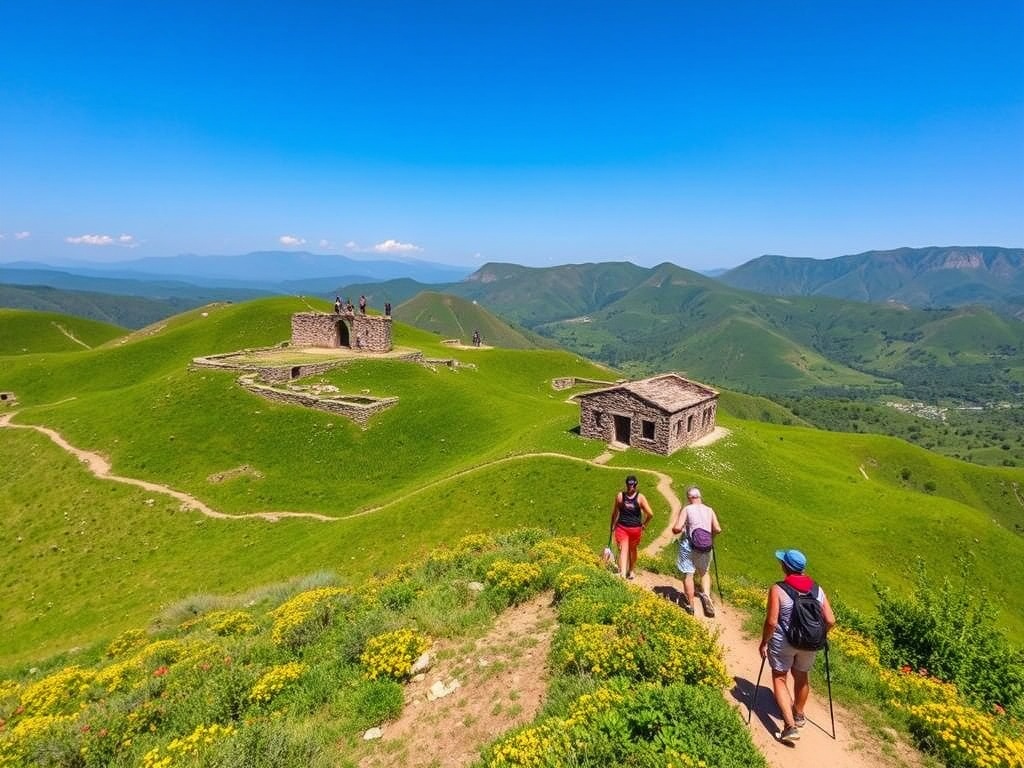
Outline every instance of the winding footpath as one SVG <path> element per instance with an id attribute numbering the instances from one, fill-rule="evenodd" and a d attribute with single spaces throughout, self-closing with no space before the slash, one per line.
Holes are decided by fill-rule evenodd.
<path id="1" fill-rule="evenodd" d="M 835 709 L 836 738 L 832 739 L 828 701 L 820 691 L 813 691 L 807 709 L 808 723 L 796 748 L 783 745 L 774 736 L 780 718 L 771 693 L 770 674 L 766 671 L 762 678 L 750 726 L 752 738 L 772 768 L 880 768 L 924 765 L 920 755 L 914 750 L 895 739 L 885 749 L 858 716 L 837 705 Z M 301 518 L 324 522 L 351 519 L 375 513 L 438 485 L 483 469 L 507 462 L 543 457 L 574 461 L 597 466 L 604 466 L 614 455 L 608 451 L 591 460 L 554 452 L 541 452 L 511 455 L 453 473 L 383 504 L 340 517 L 294 512 L 261 512 L 233 515 L 217 511 L 193 496 L 165 485 L 113 474 L 108 460 L 98 453 L 84 450 L 71 445 L 58 431 L 43 426 L 15 424 L 12 419 L 16 412 L 0 415 L 0 428 L 34 430 L 46 436 L 58 446 L 78 459 L 98 478 L 135 486 L 153 492 L 167 495 L 181 502 L 182 508 L 216 519 L 277 521 L 283 518 Z M 727 669 L 735 684 L 727 694 L 745 718 L 761 665 L 756 639 L 743 631 L 741 612 L 727 605 L 718 605 L 714 619 L 699 618 L 711 622 L 723 650 Z M 671 521 L 682 506 L 670 476 L 654 470 L 615 466 L 618 471 L 652 474 L 657 477 L 656 490 L 668 502 L 669 514 L 663 531 L 643 549 L 645 554 L 656 555 L 676 538 L 671 530 Z M 677 601 L 683 584 L 676 578 L 650 573 L 638 573 L 635 583 Z M 729 433 L 719 427 L 703 444 L 707 445 Z"/>

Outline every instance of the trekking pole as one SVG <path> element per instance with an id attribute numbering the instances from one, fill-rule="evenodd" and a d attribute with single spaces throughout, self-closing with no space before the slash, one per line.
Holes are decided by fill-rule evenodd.
<path id="1" fill-rule="evenodd" d="M 830 676 L 829 653 L 829 645 L 826 639 L 826 643 L 824 648 L 825 652 L 825 663 L 829 702 L 831 724 L 832 728 L 832 738 L 836 740 L 836 734 L 833 707 Z"/>
<path id="2" fill-rule="evenodd" d="M 715 575 L 720 597 L 720 602 L 724 604 L 724 598 L 718 568 L 718 558 L 715 556 L 716 552 L 713 546 L 712 549 L 712 559 L 714 567 Z"/>
<path id="3" fill-rule="evenodd" d="M 756 701 L 759 691 L 760 682 L 767 659 L 765 656 L 762 660 L 762 662 L 753 693 L 748 708 L 748 714 L 747 723 L 749 726 L 751 719 L 751 715 L 753 707 L 756 703 Z"/>

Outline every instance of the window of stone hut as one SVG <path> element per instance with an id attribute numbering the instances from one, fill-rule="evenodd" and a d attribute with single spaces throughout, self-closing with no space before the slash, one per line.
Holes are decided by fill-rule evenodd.
<path id="1" fill-rule="evenodd" d="M 642 438 L 648 440 L 654 440 L 655 436 L 655 423 L 652 421 L 642 420 Z"/>
<path id="2" fill-rule="evenodd" d="M 690 414 L 687 418 L 687 432 L 692 431 L 694 418 L 692 414 Z"/>

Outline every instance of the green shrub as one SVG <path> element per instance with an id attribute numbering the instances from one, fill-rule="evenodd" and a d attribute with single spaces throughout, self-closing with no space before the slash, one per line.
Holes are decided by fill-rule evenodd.
<path id="1" fill-rule="evenodd" d="M 995 625 L 997 609 L 986 591 L 973 586 L 969 569 L 964 565 L 959 584 L 946 577 L 938 587 L 928 580 L 923 562 L 919 561 L 916 568 L 915 589 L 909 597 L 902 598 L 876 585 L 879 615 L 874 630 L 882 664 L 892 669 L 903 667 L 922 670 L 954 684 L 969 700 L 985 709 L 998 705 L 1017 711 L 1024 705 L 1024 654 L 1012 648 Z"/>

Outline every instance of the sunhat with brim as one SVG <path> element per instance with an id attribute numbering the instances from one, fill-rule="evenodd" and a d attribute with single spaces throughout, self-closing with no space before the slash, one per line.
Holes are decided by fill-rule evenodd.
<path id="1" fill-rule="evenodd" d="M 793 571 L 798 573 L 802 572 L 806 567 L 807 561 L 805 556 L 801 551 L 794 549 L 777 550 L 774 556 L 788 568 Z"/>

